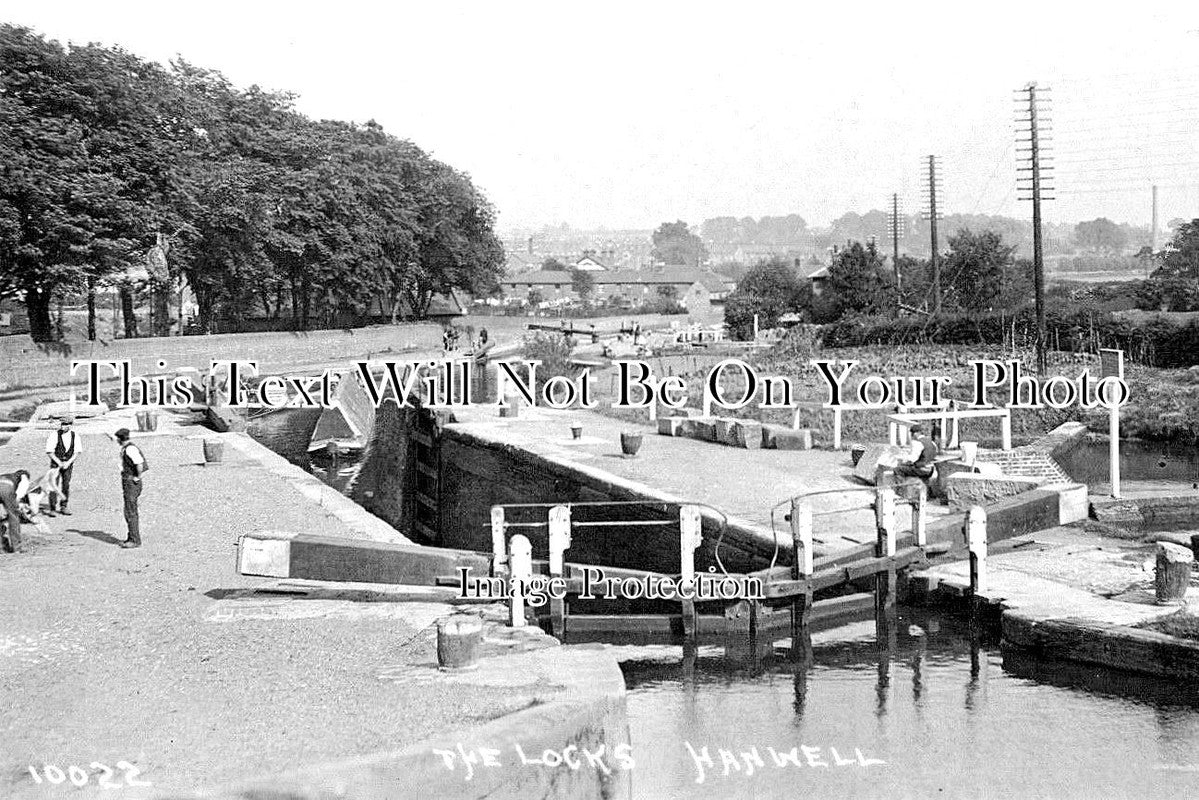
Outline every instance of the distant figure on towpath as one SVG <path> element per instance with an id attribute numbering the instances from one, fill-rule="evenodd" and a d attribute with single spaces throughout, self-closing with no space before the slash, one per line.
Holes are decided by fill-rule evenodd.
<path id="1" fill-rule="evenodd" d="M 130 431 L 126 428 L 121 428 L 115 432 L 117 443 L 121 446 L 120 455 L 122 491 L 125 517 L 128 530 L 126 542 L 121 543 L 121 548 L 135 548 L 141 546 L 138 503 L 143 486 L 142 477 L 147 467 L 145 459 L 139 448 L 130 441 Z"/>
<path id="2" fill-rule="evenodd" d="M 54 512 L 65 515 L 71 515 L 68 506 L 73 466 L 80 452 L 79 436 L 72 431 L 74 417 L 69 414 L 61 417 L 59 430 L 48 437 L 45 446 L 45 451 L 50 461 L 50 469 L 56 476 L 56 480 L 51 481 L 52 488 L 48 514 L 52 516 Z"/>

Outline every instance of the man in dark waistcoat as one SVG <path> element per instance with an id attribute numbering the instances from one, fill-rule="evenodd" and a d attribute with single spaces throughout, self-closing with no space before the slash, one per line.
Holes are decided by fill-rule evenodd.
<path id="1" fill-rule="evenodd" d="M 122 428 L 115 433 L 117 441 L 121 448 L 120 455 L 122 490 L 124 506 L 124 515 L 128 526 L 127 540 L 121 544 L 121 548 L 135 548 L 141 545 L 138 504 L 142 488 L 142 475 L 145 470 L 145 460 L 139 448 L 130 441 L 130 430 Z"/>
<path id="2" fill-rule="evenodd" d="M 50 468 L 57 471 L 56 491 L 51 491 L 49 511 L 69 516 L 68 504 L 70 493 L 70 486 L 74 463 L 80 451 L 80 437 L 71 429 L 75 419 L 69 414 L 60 419 L 60 428 L 47 439 L 45 450 L 50 460 Z"/>

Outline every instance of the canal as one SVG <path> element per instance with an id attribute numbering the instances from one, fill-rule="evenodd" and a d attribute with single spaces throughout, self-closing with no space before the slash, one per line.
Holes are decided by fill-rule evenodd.
<path id="1" fill-rule="evenodd" d="M 967 622 L 918 609 L 900 608 L 898 622 L 880 644 L 872 620 L 814 634 L 810 662 L 795 664 L 783 648 L 755 652 L 749 647 L 701 647 L 685 654 L 681 647 L 619 648 L 628 688 L 628 708 L 635 758 L 634 797 L 656 798 L 909 797 L 1195 797 L 1199 789 L 1199 687 L 1073 664 L 1043 662 L 972 635 Z"/>

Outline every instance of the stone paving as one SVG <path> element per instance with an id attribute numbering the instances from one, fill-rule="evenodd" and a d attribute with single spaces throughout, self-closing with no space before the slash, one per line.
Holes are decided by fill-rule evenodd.
<path id="1" fill-rule="evenodd" d="M 379 522 L 353 514 L 350 503 L 298 469 L 255 451 L 252 443 L 226 447 L 224 462 L 205 466 L 200 440 L 209 434 L 182 415 L 161 414 L 159 432 L 134 436 L 151 464 L 141 502 L 143 547 L 126 551 L 116 546 L 124 539 L 116 445 L 104 435 L 122 426 L 136 429 L 129 411 L 79 423 L 83 447 L 73 480 L 72 514 L 24 526 L 29 552 L 0 557 L 0 731 L 0 797 L 47 797 L 32 775 L 49 763 L 66 772 L 72 764 L 89 773 L 86 788 L 59 787 L 81 796 L 112 796 L 98 787 L 103 765 L 130 764 L 151 787 L 123 787 L 122 797 L 139 797 L 308 768 L 317 763 L 414 745 L 431 736 L 474 726 L 551 699 L 560 691 L 547 668 L 521 684 L 441 680 L 436 669 L 434 620 L 452 610 L 441 595 L 416 592 L 392 602 L 364 603 L 342 597 L 263 594 L 272 584 L 235 573 L 235 539 L 241 533 L 268 528 L 366 539 L 399 535 Z M 24 467 L 40 475 L 47 429 L 24 429 L 0 449 L 0 472 Z M 523 650 L 521 643 L 506 642 L 499 651 Z"/>
<path id="2" fill-rule="evenodd" d="M 588 411 L 522 407 L 516 418 L 500 418 L 494 406 L 477 405 L 453 411 L 458 422 L 451 426 L 487 442 L 521 448 L 582 472 L 618 480 L 644 494 L 709 504 L 771 537 L 772 527 L 771 511 L 774 506 L 773 528 L 784 541 L 789 539 L 789 526 L 783 519 L 789 498 L 800 493 L 833 491 L 816 499 L 815 541 L 820 551 L 829 552 L 875 541 L 873 490 L 852 479 L 853 465 L 848 451 L 812 450 L 801 451 L 749 450 L 691 439 L 658 435 L 655 423 L 631 423 Z M 635 458 L 621 457 L 620 432 L 632 430 L 643 434 L 643 443 Z M 930 505 L 931 518 L 949 513 L 948 507 Z M 571 425 L 582 425 L 582 438 L 571 439 Z M 907 515 L 901 514 L 901 528 L 906 529 Z"/>

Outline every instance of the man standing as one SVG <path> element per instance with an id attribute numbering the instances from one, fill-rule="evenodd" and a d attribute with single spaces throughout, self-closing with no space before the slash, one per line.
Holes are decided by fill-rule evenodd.
<path id="1" fill-rule="evenodd" d="M 0 505 L 5 513 L 4 548 L 15 553 L 23 552 L 23 542 L 21 532 L 21 521 L 19 509 L 19 501 L 28 492 L 30 484 L 28 472 L 24 470 L 19 470 L 14 473 L 0 475 Z"/>
<path id="2" fill-rule="evenodd" d="M 130 430 L 121 427 L 115 434 L 117 442 L 120 446 L 122 492 L 124 504 L 124 515 L 128 526 L 127 540 L 121 544 L 121 548 L 134 548 L 141 546 L 138 503 L 142 488 L 142 475 L 146 468 L 146 462 L 139 448 L 130 442 Z"/>
<path id="3" fill-rule="evenodd" d="M 79 436 L 73 432 L 72 427 L 74 420 L 73 416 L 69 414 L 61 418 L 59 430 L 48 437 L 45 448 L 50 460 L 50 468 L 57 471 L 58 480 L 51 483 L 57 484 L 57 490 L 50 493 L 49 513 L 57 512 L 64 515 L 71 515 L 68 506 L 73 465 L 80 451 Z"/>

